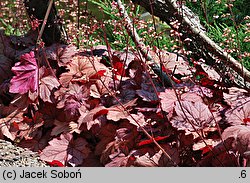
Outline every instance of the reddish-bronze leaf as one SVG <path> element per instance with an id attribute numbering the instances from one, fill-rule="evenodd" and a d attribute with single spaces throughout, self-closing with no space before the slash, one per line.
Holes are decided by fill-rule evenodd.
<path id="1" fill-rule="evenodd" d="M 201 102 L 191 103 L 193 102 L 186 101 L 182 101 L 179 103 L 178 101 L 175 107 L 175 110 L 177 114 L 177 116 L 172 119 L 171 122 L 173 126 L 179 130 L 193 131 L 198 130 L 204 129 L 206 127 L 211 127 L 215 126 L 217 120 L 217 122 L 222 118 L 217 114 L 219 113 L 214 113 L 212 114 L 208 107 L 208 106 Z"/>
<path id="2" fill-rule="evenodd" d="M 100 116 L 108 113 L 108 111 L 104 106 L 100 106 L 98 107 L 97 107 L 89 111 L 85 110 L 80 110 L 80 113 L 81 115 L 78 120 L 78 129 L 81 130 L 83 129 L 83 126 L 81 125 L 86 124 L 87 126 L 88 131 L 94 124 L 98 124 L 101 125 L 101 121 L 99 121 L 98 117 Z"/>
<path id="3" fill-rule="evenodd" d="M 0 105 L 0 124 L 0 136 L 1 134 L 12 140 L 14 140 L 16 138 L 16 134 L 15 133 L 11 133 L 11 131 L 10 129 L 12 125 L 15 125 L 20 122 L 23 121 L 23 113 L 24 111 L 17 109 L 19 108 L 8 107 L 4 107 Z"/>
<path id="4" fill-rule="evenodd" d="M 69 133 L 65 134 L 61 134 L 59 138 L 55 138 L 50 141 L 48 146 L 44 149 L 43 150 L 40 156 L 41 159 L 45 161 L 51 162 L 54 160 L 61 162 L 64 166 L 68 166 L 67 162 L 68 163 L 73 166 L 75 166 L 80 165 L 83 161 L 83 159 L 87 157 L 90 151 L 89 150 L 87 146 L 86 148 L 87 143 L 86 140 L 80 137 L 75 140 L 73 140 L 73 135 Z"/>
<path id="5" fill-rule="evenodd" d="M 230 139 L 228 138 L 233 138 L 234 140 L 231 147 L 234 151 L 238 151 L 242 156 L 245 152 L 250 151 L 250 126 L 238 125 L 235 126 L 233 126 L 226 128 L 222 134 L 222 139 L 225 140 Z M 250 155 L 248 155 L 248 159 L 250 156 Z"/>
<path id="6" fill-rule="evenodd" d="M 41 99 L 45 102 L 48 102 L 53 103 L 51 99 L 52 95 L 52 90 L 57 88 L 61 85 L 60 84 L 57 79 L 57 78 L 53 77 L 55 76 L 50 75 L 49 76 L 43 77 L 40 79 L 39 91 L 39 95 Z"/>
<path id="7" fill-rule="evenodd" d="M 120 119 L 126 119 L 129 115 L 127 111 L 130 111 L 132 107 L 136 105 L 136 101 L 137 101 L 137 99 L 132 100 L 124 104 L 123 104 L 123 107 L 120 104 L 117 105 L 109 108 L 108 108 L 107 118 L 108 120 L 119 121 Z M 124 109 L 124 107 L 126 108 Z M 125 109 L 127 109 L 127 111 Z"/>
<path id="8" fill-rule="evenodd" d="M 103 71 L 101 72 L 108 70 L 104 65 L 100 63 L 100 58 L 96 57 L 79 56 L 75 56 L 77 57 L 74 57 L 72 62 L 71 63 L 67 65 L 67 67 L 69 70 L 69 72 L 63 73 L 60 77 L 60 84 L 61 82 L 63 86 L 68 86 L 70 82 L 75 82 L 84 84 L 85 83 L 89 82 L 92 76 L 96 75 L 98 72 L 99 71 Z"/>
<path id="9" fill-rule="evenodd" d="M 231 125 L 249 125 L 250 127 L 250 119 L 249 121 L 250 115 L 250 99 L 249 101 L 241 106 L 237 107 L 235 107 L 225 113 L 226 117 L 226 118 Z"/>

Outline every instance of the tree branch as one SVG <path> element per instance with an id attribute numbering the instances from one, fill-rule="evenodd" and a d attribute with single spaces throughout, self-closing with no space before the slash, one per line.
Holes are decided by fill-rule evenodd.
<path id="1" fill-rule="evenodd" d="M 250 82 L 250 72 L 240 63 L 227 53 L 219 46 L 212 40 L 208 37 L 199 25 L 199 22 L 194 21 L 193 22 L 194 18 L 190 16 L 190 10 L 182 4 L 183 5 L 178 5 L 175 0 L 154 0 L 154 4 L 150 4 L 150 0 L 134 0 L 132 1 L 142 6 L 149 12 L 151 12 L 151 8 L 153 8 L 154 16 L 156 16 L 167 23 L 172 27 L 170 28 L 176 29 L 169 23 L 176 20 L 177 20 L 181 23 L 181 27 L 177 30 L 182 33 L 181 40 L 183 41 L 188 37 L 192 39 L 192 42 L 187 45 L 190 50 L 196 53 L 198 52 L 198 55 L 205 59 L 209 65 L 217 66 L 217 71 L 221 71 L 221 68 L 225 68 L 226 65 L 235 71 L 234 75 L 237 74 L 238 80 L 234 82 L 239 86 L 239 82 L 243 87 L 245 85 L 245 81 Z M 218 63 L 218 58 L 223 63 Z M 238 74 L 239 75 L 243 78 L 239 78 Z"/>

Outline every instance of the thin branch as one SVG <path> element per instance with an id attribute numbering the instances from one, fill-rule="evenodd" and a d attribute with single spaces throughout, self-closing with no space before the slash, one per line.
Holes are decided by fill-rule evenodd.
<path id="1" fill-rule="evenodd" d="M 170 77 L 165 73 L 160 70 L 162 70 L 159 66 L 153 59 L 151 55 L 146 48 L 145 44 L 143 43 L 134 26 L 127 13 L 123 4 L 120 0 L 116 0 L 119 11 L 121 15 L 126 23 L 126 26 L 125 26 L 128 33 L 134 42 L 135 42 L 136 46 L 139 50 L 142 57 L 143 58 L 144 58 L 146 64 L 150 66 L 153 71 L 154 71 L 156 75 L 161 74 L 162 74 L 163 81 L 162 81 L 165 85 L 166 86 L 171 86 L 175 84 Z"/>
<path id="2" fill-rule="evenodd" d="M 37 43 L 38 45 L 40 41 L 46 25 L 48 18 L 49 15 L 53 4 L 53 0 L 50 0 L 49 3 L 49 5 L 46 12 L 43 22 L 42 26 L 37 39 Z"/>

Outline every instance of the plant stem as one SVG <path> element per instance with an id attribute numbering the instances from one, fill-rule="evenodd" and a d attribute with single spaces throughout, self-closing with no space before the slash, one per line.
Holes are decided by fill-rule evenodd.
<path id="1" fill-rule="evenodd" d="M 43 33 L 47 22 L 48 18 L 49 15 L 53 4 L 53 0 L 50 0 L 49 3 L 45 16 L 43 22 L 41 29 L 39 32 L 39 34 L 37 40 L 37 44 L 39 44 Z"/>

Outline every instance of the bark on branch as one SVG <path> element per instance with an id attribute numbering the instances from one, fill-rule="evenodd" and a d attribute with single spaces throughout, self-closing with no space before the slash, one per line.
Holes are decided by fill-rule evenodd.
<path id="1" fill-rule="evenodd" d="M 190 13 L 187 10 L 191 11 L 183 5 L 178 5 L 176 0 L 134 0 L 132 1 L 140 5 L 145 8 L 148 12 L 152 13 L 153 9 L 153 15 L 159 17 L 163 21 L 167 22 L 171 26 L 170 22 L 178 20 L 182 24 L 178 30 L 178 31 L 182 33 L 181 40 L 183 41 L 187 38 L 191 38 L 192 42 L 187 45 L 190 50 L 196 53 L 207 61 L 209 65 L 218 66 L 217 71 L 226 66 L 234 70 L 238 76 L 233 75 L 239 79 L 235 83 L 239 85 L 239 82 L 241 82 L 241 86 L 244 86 L 244 81 L 250 82 L 250 72 L 240 63 L 227 53 L 219 46 L 206 35 L 204 31 L 196 24 L 198 22 L 193 22 L 192 19 L 194 17 L 190 17 Z M 218 64 L 218 58 L 222 62 Z M 171 28 L 175 29 L 174 27 Z"/>

